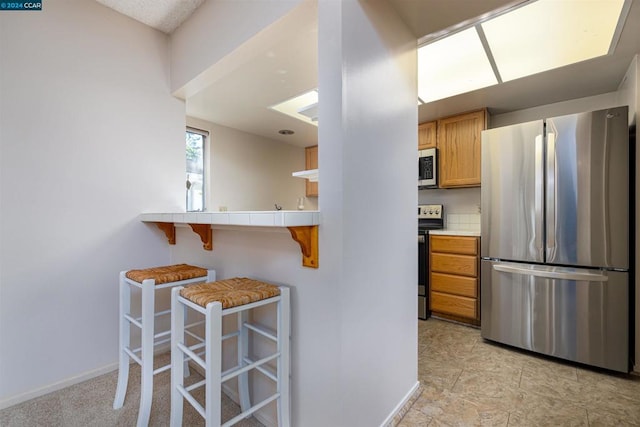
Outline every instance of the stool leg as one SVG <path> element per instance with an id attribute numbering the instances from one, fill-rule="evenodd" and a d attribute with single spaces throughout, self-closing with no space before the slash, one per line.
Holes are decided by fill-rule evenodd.
<path id="1" fill-rule="evenodd" d="M 248 310 L 244 310 L 237 313 L 238 328 L 240 332 L 240 335 L 237 339 L 238 346 L 237 350 L 238 354 L 238 366 L 244 366 L 245 364 L 244 360 L 248 355 L 248 339 L 249 335 L 248 330 L 244 325 L 248 320 Z M 249 372 L 244 372 L 238 376 L 238 391 L 241 409 L 241 412 L 248 410 L 251 406 L 248 381 Z"/>
<path id="2" fill-rule="evenodd" d="M 220 302 L 212 302 L 207 305 L 205 321 L 206 359 L 205 400 L 205 413 L 206 427 L 219 427 L 221 423 L 221 390 L 222 356 L 221 352 L 222 340 L 222 306 Z"/>
<path id="3" fill-rule="evenodd" d="M 130 344 L 130 326 L 128 320 L 124 316 L 130 312 L 131 291 L 130 287 L 125 280 L 125 272 L 120 272 L 119 281 L 119 369 L 116 393 L 113 405 L 113 409 L 120 409 L 123 405 L 128 383 L 129 369 L 129 357 L 125 350 Z"/>
<path id="4" fill-rule="evenodd" d="M 178 300 L 181 287 L 172 288 L 171 305 L 171 400 L 170 427 L 177 427 L 182 425 L 184 398 L 177 388 L 184 386 L 184 354 L 178 347 L 179 343 L 187 344 L 184 341 L 184 328 L 186 312 L 185 306 Z"/>
<path id="5" fill-rule="evenodd" d="M 280 394 L 278 401 L 278 427 L 290 427 L 290 292 L 289 288 L 281 286 L 281 291 L 280 300 L 277 304 L 278 308 L 277 320 L 278 326 L 278 350 L 280 353 L 278 360 L 278 387 Z"/>
<path id="6" fill-rule="evenodd" d="M 155 311 L 155 282 L 152 278 L 142 281 L 142 326 L 141 347 L 142 351 L 141 358 L 142 362 L 141 371 L 141 396 L 137 426 L 140 427 L 146 427 L 149 421 L 152 402 L 153 389 L 154 335 Z"/>
<path id="7" fill-rule="evenodd" d="M 216 279 L 216 271 L 212 269 L 208 269 L 210 270 L 207 270 L 207 278 L 206 282 L 214 282 Z"/>
<path id="8" fill-rule="evenodd" d="M 183 363 L 183 377 L 189 377 L 190 375 L 190 369 L 187 357 L 183 357 L 184 362 Z M 188 325 L 189 324 L 188 319 L 188 310 L 183 310 L 184 314 L 183 315 L 183 324 L 182 329 L 184 334 L 184 325 Z M 184 344 L 186 345 L 188 344 L 187 339 L 184 339 Z M 173 313 L 173 309 L 172 307 L 172 311 Z"/>

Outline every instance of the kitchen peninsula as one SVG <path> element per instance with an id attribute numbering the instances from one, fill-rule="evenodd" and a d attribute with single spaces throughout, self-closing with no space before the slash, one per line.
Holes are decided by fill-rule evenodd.
<path id="1" fill-rule="evenodd" d="M 189 225 L 194 232 L 200 236 L 204 250 L 212 250 L 213 228 L 221 228 L 246 227 L 259 231 L 271 228 L 287 228 L 293 238 L 300 246 L 302 254 L 302 266 L 318 269 L 319 252 L 318 247 L 318 228 L 320 220 L 320 211 L 279 211 L 248 211 L 202 212 L 150 213 L 144 213 L 139 216 L 142 222 L 154 224 L 165 233 L 169 244 L 176 244 L 176 238 L 175 229 L 176 225 Z"/>

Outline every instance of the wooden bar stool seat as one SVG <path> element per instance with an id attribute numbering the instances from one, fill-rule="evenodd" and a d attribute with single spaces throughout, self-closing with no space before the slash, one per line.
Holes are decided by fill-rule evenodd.
<path id="1" fill-rule="evenodd" d="M 174 265 L 124 271 L 120 272 L 119 281 L 119 372 L 116 393 L 113 405 L 114 410 L 123 406 L 128 384 L 130 358 L 141 366 L 141 387 L 140 404 L 137 422 L 137 427 L 148 426 L 151 408 L 153 388 L 153 376 L 171 368 L 170 363 L 154 370 L 153 365 L 154 348 L 171 341 L 169 329 L 156 333 L 155 322 L 156 318 L 169 315 L 171 310 L 167 310 L 156 312 L 155 307 L 156 292 L 168 288 L 190 284 L 215 280 L 215 271 L 186 264 Z M 141 289 L 141 316 L 135 318 L 131 313 L 131 297 L 133 288 Z M 141 338 L 140 347 L 133 348 L 131 342 L 131 325 L 141 329 Z"/>
<path id="2" fill-rule="evenodd" d="M 182 426 L 184 399 L 188 401 L 205 420 L 206 426 L 232 426 L 272 402 L 277 401 L 278 425 L 288 427 L 290 423 L 290 405 L 289 384 L 290 368 L 289 351 L 290 329 L 290 303 L 289 288 L 246 278 L 234 278 L 213 282 L 172 288 L 172 323 L 171 330 L 172 342 L 171 427 Z M 241 413 L 223 424 L 221 418 L 221 403 L 222 383 L 237 377 Z M 275 383 L 275 392 L 259 402 L 252 402 L 249 389 L 248 372 L 254 369 Z M 205 332 L 200 341 L 192 345 L 187 345 L 184 322 L 185 314 L 189 309 L 198 312 L 205 316 Z M 276 332 L 249 321 L 249 314 L 252 309 L 271 304 L 275 305 L 277 315 Z M 249 354 L 250 336 L 255 339 L 265 339 L 275 343 L 275 352 L 256 361 Z M 222 372 L 222 341 L 236 337 L 237 347 L 237 365 Z M 205 379 L 188 387 L 184 385 L 184 359 L 193 360 L 205 371 Z M 222 317 L 236 313 L 238 330 L 222 336 Z M 198 402 L 191 392 L 205 386 L 204 406 Z M 267 362 L 275 362 L 275 371 Z"/>

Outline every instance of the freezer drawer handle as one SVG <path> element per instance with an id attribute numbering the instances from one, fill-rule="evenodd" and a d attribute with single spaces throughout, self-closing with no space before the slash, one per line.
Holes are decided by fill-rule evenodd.
<path id="1" fill-rule="evenodd" d="M 546 278 L 568 280 L 580 281 L 603 282 L 608 281 L 608 277 L 604 275 L 576 272 L 569 272 L 553 271 L 537 269 L 525 268 L 511 265 L 497 264 L 492 266 L 494 270 L 502 272 L 520 274 Z"/>

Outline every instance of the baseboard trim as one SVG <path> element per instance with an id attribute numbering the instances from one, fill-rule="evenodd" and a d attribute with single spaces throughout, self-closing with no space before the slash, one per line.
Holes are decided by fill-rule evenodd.
<path id="1" fill-rule="evenodd" d="M 67 378 L 57 382 L 29 391 L 0 400 L 0 410 L 10 407 L 47 394 L 91 379 L 118 369 L 120 364 L 116 362 L 111 364 Z M 170 351 L 170 342 L 154 347 L 154 357 Z M 137 363 L 130 358 L 129 363 L 132 365 Z"/>
<path id="2" fill-rule="evenodd" d="M 421 383 L 417 380 L 416 382 L 403 398 L 396 406 L 383 422 L 380 427 L 395 427 L 409 410 L 410 408 L 420 395 L 422 391 Z"/>
<path id="3" fill-rule="evenodd" d="M 108 365 L 70 377 L 54 383 L 32 390 L 0 400 L 0 410 L 2 410 L 27 401 L 62 389 L 88 380 L 113 371 L 118 369 L 118 363 L 113 363 Z"/>

